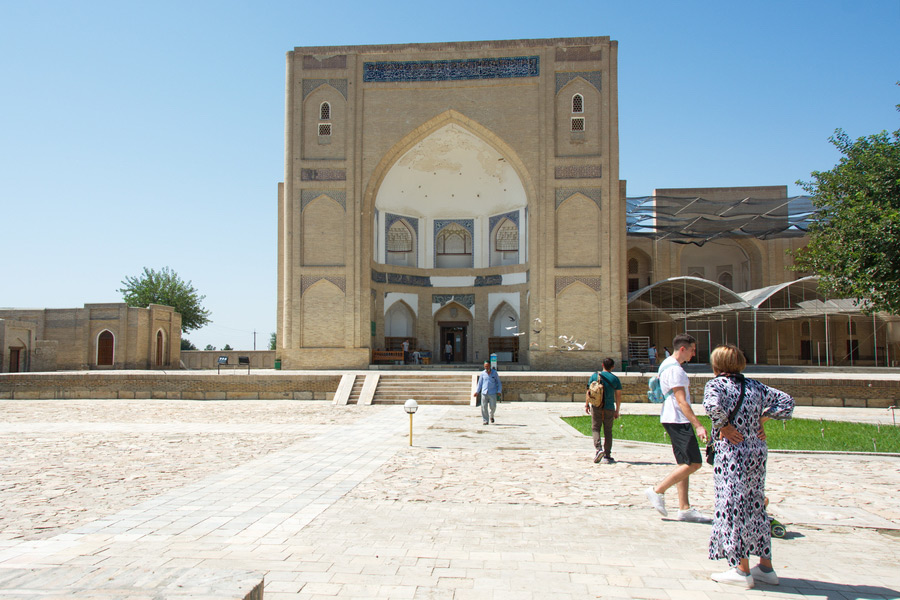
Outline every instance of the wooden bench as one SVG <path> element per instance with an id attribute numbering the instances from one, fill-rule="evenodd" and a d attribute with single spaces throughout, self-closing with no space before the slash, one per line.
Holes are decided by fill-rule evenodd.
<path id="1" fill-rule="evenodd" d="M 384 362 L 393 363 L 398 361 L 402 363 L 404 358 L 402 350 L 375 350 L 373 353 L 373 363 Z"/>

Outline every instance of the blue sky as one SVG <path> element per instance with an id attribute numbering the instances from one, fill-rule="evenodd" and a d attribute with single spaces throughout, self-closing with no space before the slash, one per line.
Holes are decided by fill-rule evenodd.
<path id="1" fill-rule="evenodd" d="M 854 137 L 899 128 L 900 68 L 900 0 L 709 2 L 676 1 L 504 2 L 294 2 L 172 1 L 65 2 L 0 0 L 0 226 L 4 249 L 0 281 L 0 307 L 81 307 L 84 303 L 121 301 L 120 281 L 147 268 L 170 267 L 205 295 L 214 323 L 186 335 L 198 346 L 253 348 L 253 330 L 261 350 L 276 327 L 276 184 L 283 179 L 284 56 L 296 46 L 607 36 L 619 42 L 620 177 L 628 181 L 628 196 L 649 195 L 654 188 L 786 184 L 791 195 L 802 193 L 793 182 L 834 165 L 839 156 L 826 140 L 838 126 Z"/>

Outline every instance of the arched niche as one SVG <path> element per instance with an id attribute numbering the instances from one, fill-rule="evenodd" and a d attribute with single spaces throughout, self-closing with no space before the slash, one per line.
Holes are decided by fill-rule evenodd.
<path id="1" fill-rule="evenodd" d="M 600 301 L 598 293 L 583 283 L 577 281 L 565 287 L 557 296 L 556 308 L 557 336 L 565 335 L 585 344 L 585 349 L 591 351 L 600 351 Z"/>
<path id="2" fill-rule="evenodd" d="M 556 261 L 558 266 L 600 266 L 600 210 L 595 201 L 579 193 L 571 196 L 563 201 L 557 209 L 556 214 Z"/>
<path id="3" fill-rule="evenodd" d="M 303 264 L 307 266 L 339 266 L 344 264 L 345 231 L 346 214 L 342 205 L 327 195 L 322 195 L 309 202 L 302 210 L 302 222 Z"/>
<path id="4" fill-rule="evenodd" d="M 321 279 L 304 291 L 302 295 L 302 312 L 301 335 L 303 347 L 343 347 L 345 338 L 344 315 L 345 294 L 337 285 L 325 279 Z"/>

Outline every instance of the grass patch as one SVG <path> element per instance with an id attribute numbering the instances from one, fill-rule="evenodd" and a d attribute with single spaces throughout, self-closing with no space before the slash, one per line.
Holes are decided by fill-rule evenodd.
<path id="1" fill-rule="evenodd" d="M 900 453 L 900 427 L 889 425 L 880 426 L 860 423 L 802 419 L 794 419 L 787 421 L 770 421 L 766 422 L 767 443 L 770 449 L 810 450 L 825 451 L 886 452 Z M 662 443 L 668 443 L 667 436 L 659 421 L 659 417 L 654 415 L 624 415 L 614 422 L 614 435 L 616 439 Z M 562 417 L 569 424 L 584 435 L 591 436 L 591 416 Z M 701 423 L 710 431 L 710 419 L 705 416 L 698 416 Z"/>

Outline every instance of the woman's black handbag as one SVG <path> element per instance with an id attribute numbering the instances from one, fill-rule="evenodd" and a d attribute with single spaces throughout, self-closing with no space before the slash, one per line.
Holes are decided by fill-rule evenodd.
<path id="1" fill-rule="evenodd" d="M 730 413 L 728 419 L 728 424 L 732 424 L 732 421 L 741 407 L 744 399 L 746 382 L 745 379 L 741 378 L 741 390 L 738 402 L 735 407 Z M 705 448 L 706 457 L 706 461 L 708 464 L 713 465 L 715 456 L 714 439 L 715 435 L 712 435 Z"/>

